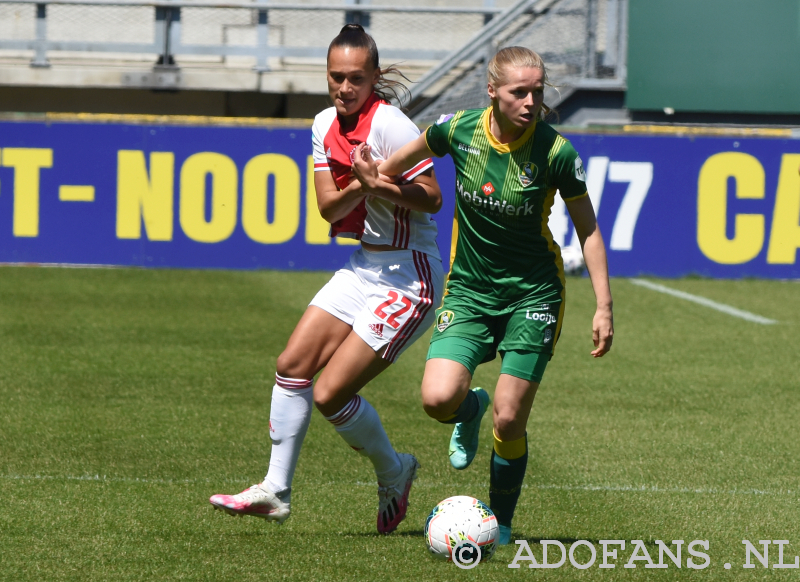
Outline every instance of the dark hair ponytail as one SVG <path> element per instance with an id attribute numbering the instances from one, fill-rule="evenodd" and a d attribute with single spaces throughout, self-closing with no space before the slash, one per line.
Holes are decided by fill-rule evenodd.
<path id="1" fill-rule="evenodd" d="M 346 47 L 367 50 L 371 64 L 379 73 L 379 78 L 374 87 L 375 93 L 382 99 L 388 101 L 395 99 L 399 105 L 410 99 L 410 91 L 402 82 L 386 78 L 386 75 L 393 74 L 401 77 L 407 81 L 411 81 L 403 73 L 394 66 L 390 66 L 384 69 L 380 69 L 378 48 L 373 38 L 358 24 L 346 24 L 331 42 L 328 49 L 328 56 L 333 48 Z"/>

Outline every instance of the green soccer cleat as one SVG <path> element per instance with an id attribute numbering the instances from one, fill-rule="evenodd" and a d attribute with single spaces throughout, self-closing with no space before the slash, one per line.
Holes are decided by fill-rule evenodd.
<path id="1" fill-rule="evenodd" d="M 497 541 L 497 544 L 501 546 L 509 545 L 511 541 L 511 527 L 509 526 L 499 525 L 499 529 Z"/>
<path id="2" fill-rule="evenodd" d="M 479 432 L 481 420 L 489 406 L 490 402 L 490 398 L 487 392 L 481 388 L 474 388 L 473 391 L 479 399 L 479 409 L 475 417 L 470 422 L 456 423 L 451 437 L 449 451 L 449 456 L 451 464 L 455 469 L 460 470 L 466 469 L 471 463 L 476 455 L 479 441 Z"/>

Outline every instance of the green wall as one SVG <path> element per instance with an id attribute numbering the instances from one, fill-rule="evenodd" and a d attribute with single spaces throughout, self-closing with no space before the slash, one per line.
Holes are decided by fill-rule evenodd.
<path id="1" fill-rule="evenodd" d="M 800 0 L 629 0 L 629 38 L 627 107 L 634 110 L 659 110 L 669 107 L 679 111 L 778 113 L 800 113 Z"/>

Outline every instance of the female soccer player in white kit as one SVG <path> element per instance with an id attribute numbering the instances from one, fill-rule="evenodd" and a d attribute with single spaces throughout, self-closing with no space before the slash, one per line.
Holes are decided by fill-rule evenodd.
<path id="1" fill-rule="evenodd" d="M 332 224 L 331 235 L 361 239 L 361 246 L 314 298 L 289 339 L 286 349 L 279 357 L 270 413 L 271 458 L 266 479 L 237 495 L 213 495 L 210 503 L 232 515 L 251 515 L 282 523 L 290 516 L 291 483 L 311 415 L 311 400 L 349 446 L 370 459 L 377 474 L 379 502 L 377 526 L 379 533 L 391 533 L 405 517 L 409 492 L 419 465 L 414 455 L 395 452 L 373 407 L 357 392 L 398 358 L 432 324 L 443 286 L 442 262 L 435 241 L 437 229 L 430 216 L 441 208 L 441 194 L 428 158 L 404 173 L 399 184 L 384 182 L 366 191 L 350 171 L 356 146 L 369 143 L 374 157 L 381 161 L 418 136 L 420 131 L 400 110 L 388 104 L 382 91 L 393 86 L 379 66 L 377 46 L 360 25 L 346 25 L 329 46 L 327 65 L 328 92 L 335 105 L 316 116 L 312 129 L 317 201 L 322 216 Z M 315 384 L 313 378 L 322 369 Z"/>

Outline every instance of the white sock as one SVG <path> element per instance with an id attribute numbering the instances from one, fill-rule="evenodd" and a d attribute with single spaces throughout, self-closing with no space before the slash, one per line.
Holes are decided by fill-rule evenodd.
<path id="1" fill-rule="evenodd" d="M 310 421 L 312 411 L 313 391 L 312 380 L 284 378 L 276 374 L 276 383 L 273 388 L 270 413 L 270 434 L 272 445 L 269 468 L 264 483 L 274 492 L 286 503 L 290 502 L 290 489 L 301 449 Z"/>
<path id="2" fill-rule="evenodd" d="M 402 468 L 398 457 L 389 440 L 376 411 L 362 396 L 356 395 L 344 408 L 334 415 L 325 418 L 334 425 L 335 429 L 351 447 L 360 454 L 369 458 L 373 464 L 379 483 L 390 483 L 398 477 Z"/>

